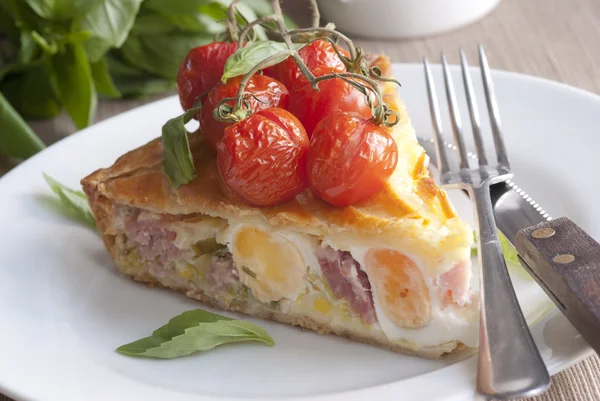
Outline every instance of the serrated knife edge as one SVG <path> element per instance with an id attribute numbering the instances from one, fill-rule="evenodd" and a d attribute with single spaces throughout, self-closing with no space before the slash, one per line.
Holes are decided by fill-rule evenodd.
<path id="1" fill-rule="evenodd" d="M 520 187 L 512 181 L 508 181 L 492 185 L 490 190 L 494 212 L 498 229 L 514 246 L 516 235 L 520 230 L 552 219 L 548 213 Z M 425 150 L 430 159 L 431 163 L 437 166 L 436 157 L 435 144 L 433 138 L 429 139 L 418 137 L 418 141 Z M 455 145 L 445 142 L 446 146 L 456 152 L 448 152 L 448 156 L 451 160 L 457 157 Z M 468 156 L 474 160 L 478 160 L 477 156 L 469 151 Z"/>

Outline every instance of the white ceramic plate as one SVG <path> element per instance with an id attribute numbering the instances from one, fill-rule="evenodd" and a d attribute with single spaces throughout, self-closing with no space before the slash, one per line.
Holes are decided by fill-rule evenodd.
<path id="1" fill-rule="evenodd" d="M 400 355 L 330 336 L 322 336 L 275 323 L 246 318 L 265 327 L 277 343 L 273 348 L 252 344 L 224 346 L 213 351 L 175 360 L 153 360 L 125 357 L 113 351 L 119 346 L 147 335 L 175 315 L 202 305 L 177 294 L 137 284 L 117 274 L 98 234 L 58 214 L 52 195 L 42 179 L 43 171 L 76 188 L 80 179 L 95 169 L 112 164 L 117 156 L 159 135 L 162 123 L 181 112 L 176 98 L 169 98 L 117 116 L 63 140 L 27 161 L 0 179 L 0 391 L 18 399 L 39 401 L 124 400 L 168 401 L 241 399 L 396 400 L 469 400 L 474 398 L 475 358 L 429 361 Z M 596 181 L 596 172 L 581 165 L 596 158 L 600 143 L 597 130 L 600 125 L 600 98 L 588 93 L 551 82 L 503 72 L 493 72 L 516 181 L 554 216 L 568 215 L 595 238 L 600 240 L 600 189 L 589 184 Z M 564 369 L 590 353 L 590 349 L 564 317 L 553 310 L 547 314 L 549 302 L 541 290 L 517 271 L 513 276 L 536 342 L 552 374 Z M 430 136 L 431 127 L 422 71 L 419 65 L 397 65 L 395 71 L 403 86 L 401 90 L 419 135 Z M 461 214 L 470 219 L 470 205 L 461 193 L 451 195 Z M 474 75 L 478 95 L 483 96 L 478 77 Z M 436 77 L 441 85 L 440 69 L 436 69 Z M 458 70 L 454 69 L 456 82 L 460 82 Z M 464 107 L 464 95 L 458 98 Z"/>

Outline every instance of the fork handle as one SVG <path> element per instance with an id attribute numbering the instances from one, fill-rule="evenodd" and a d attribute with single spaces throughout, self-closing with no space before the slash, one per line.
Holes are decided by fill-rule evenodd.
<path id="1" fill-rule="evenodd" d="M 480 282 L 480 323 L 477 386 L 478 392 L 484 395 L 504 399 L 519 396 L 531 396 L 542 393 L 549 387 L 550 381 L 549 374 L 532 337 L 518 303 L 506 265 L 496 228 L 488 182 L 476 187 L 470 187 L 468 191 L 474 205 L 478 231 L 478 252 L 481 269 Z"/>

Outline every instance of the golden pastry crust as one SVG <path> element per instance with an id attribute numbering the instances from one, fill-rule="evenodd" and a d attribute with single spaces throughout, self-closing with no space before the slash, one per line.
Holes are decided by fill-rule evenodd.
<path id="1" fill-rule="evenodd" d="M 429 177 L 424 150 L 419 146 L 404 105 L 398 96 L 394 84 L 388 83 L 382 85 L 383 98 L 400 116 L 400 121 L 390 132 L 398 144 L 401 155 L 396 171 L 384 189 L 365 202 L 342 208 L 334 207 L 321 200 L 308 189 L 293 200 L 273 207 L 256 208 L 246 205 L 236 200 L 229 194 L 218 173 L 215 152 L 199 133 L 190 135 L 190 145 L 198 175 L 194 181 L 175 189 L 163 173 L 162 163 L 162 148 L 160 137 L 122 156 L 111 167 L 98 170 L 82 180 L 84 190 L 90 199 L 107 198 L 116 203 L 144 209 L 155 213 L 178 214 L 188 214 L 199 213 L 231 219 L 257 217 L 266 220 L 270 225 L 291 227 L 303 232 L 315 235 L 342 233 L 367 236 L 376 235 L 397 235 L 402 233 L 402 223 L 407 219 L 423 219 L 441 226 L 456 215 L 443 190 Z M 390 70 L 390 60 L 384 56 L 371 57 L 372 62 L 386 72 Z"/>

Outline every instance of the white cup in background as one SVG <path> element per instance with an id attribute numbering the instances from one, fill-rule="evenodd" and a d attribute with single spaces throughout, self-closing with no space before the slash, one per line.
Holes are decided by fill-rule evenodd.
<path id="1" fill-rule="evenodd" d="M 319 6 L 323 19 L 327 22 L 333 22 L 339 31 L 357 36 L 376 38 L 404 38 L 428 36 L 437 34 L 457 28 L 475 21 L 493 10 L 498 4 L 500 0 L 318 0 Z"/>

